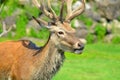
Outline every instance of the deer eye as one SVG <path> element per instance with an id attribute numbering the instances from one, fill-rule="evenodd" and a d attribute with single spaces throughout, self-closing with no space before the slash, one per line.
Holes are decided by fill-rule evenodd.
<path id="1" fill-rule="evenodd" d="M 57 33 L 60 35 L 64 35 L 64 32 L 60 31 Z"/>
<path id="2" fill-rule="evenodd" d="M 60 31 L 57 32 L 57 35 L 60 37 L 64 37 L 65 36 L 65 32 L 60 30 Z"/>

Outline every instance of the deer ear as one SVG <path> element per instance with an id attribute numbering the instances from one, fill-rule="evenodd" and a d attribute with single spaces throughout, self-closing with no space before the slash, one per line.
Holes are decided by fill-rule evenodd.
<path id="1" fill-rule="evenodd" d="M 48 22 L 48 26 L 47 24 L 46 28 L 50 29 L 52 26 L 50 22 Z"/>
<path id="2" fill-rule="evenodd" d="M 51 29 L 51 26 L 46 26 L 47 29 Z"/>

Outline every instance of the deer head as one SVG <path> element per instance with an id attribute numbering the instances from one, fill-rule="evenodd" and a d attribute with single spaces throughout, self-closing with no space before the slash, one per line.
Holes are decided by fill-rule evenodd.
<path id="1" fill-rule="evenodd" d="M 42 13 L 50 19 L 53 21 L 51 22 L 46 22 L 45 20 L 41 19 L 37 19 L 33 17 L 36 21 L 41 23 L 45 25 L 49 30 L 51 34 L 50 37 L 50 39 L 53 43 L 54 41 L 55 46 L 61 50 L 64 51 L 68 51 L 77 53 L 81 53 L 84 48 L 84 44 L 80 39 L 75 36 L 75 29 L 72 28 L 70 24 L 70 21 L 75 18 L 75 17 L 79 15 L 84 11 L 85 6 L 85 2 L 86 1 L 82 0 L 82 6 L 79 6 L 77 9 L 73 10 L 72 9 L 72 4 L 73 0 L 60 0 L 62 1 L 61 4 L 60 14 L 58 17 L 53 9 L 52 9 L 50 0 L 47 0 L 47 4 L 48 8 L 47 10 L 44 4 L 43 5 L 44 1 L 45 0 L 41 0 L 39 5 L 39 2 L 37 0 L 33 0 L 34 5 L 42 11 Z M 66 2 L 67 10 L 66 8 L 67 13 L 65 18 L 63 18 L 63 13 L 65 5 Z"/>

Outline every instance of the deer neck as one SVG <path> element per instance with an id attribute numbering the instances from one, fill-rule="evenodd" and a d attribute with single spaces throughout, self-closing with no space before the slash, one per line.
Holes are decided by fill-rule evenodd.
<path id="1" fill-rule="evenodd" d="M 41 53 L 39 53 L 38 57 L 39 55 L 39 62 L 38 60 L 39 65 L 38 63 L 39 70 L 36 70 L 35 74 L 37 75 L 33 77 L 37 80 L 39 79 L 37 78 L 42 78 L 39 80 L 50 80 L 60 68 L 60 67 L 62 64 L 64 60 L 64 52 L 56 47 L 55 43 L 51 38 L 50 36 L 50 38 L 46 44 L 43 48 Z M 44 77 L 41 77 L 42 76 Z"/>

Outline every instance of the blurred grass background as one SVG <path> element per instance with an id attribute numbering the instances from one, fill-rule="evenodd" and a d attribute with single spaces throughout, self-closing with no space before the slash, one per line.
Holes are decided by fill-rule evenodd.
<path id="1" fill-rule="evenodd" d="M 119 77 L 120 73 L 120 45 L 110 44 L 97 43 L 95 44 L 89 44 L 85 46 L 85 50 L 84 50 L 83 54 L 79 55 L 72 54 L 68 52 L 66 52 L 66 59 L 64 64 L 63 65 L 63 66 L 56 76 L 55 76 L 53 80 L 120 80 L 120 75 Z"/>

